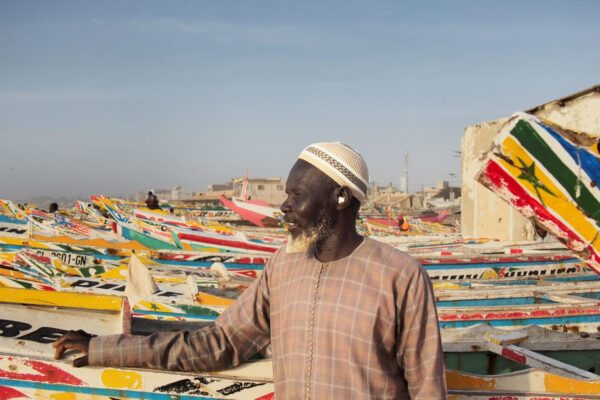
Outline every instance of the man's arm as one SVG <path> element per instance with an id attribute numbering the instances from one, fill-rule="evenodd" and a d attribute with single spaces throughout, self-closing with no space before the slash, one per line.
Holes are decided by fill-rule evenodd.
<path id="1" fill-rule="evenodd" d="M 434 296 L 431 283 L 425 271 L 421 267 L 415 268 L 409 279 L 404 300 L 399 306 L 400 344 L 397 356 L 397 361 L 404 373 L 411 399 L 447 399 L 447 393 L 443 354 Z"/>
<path id="2" fill-rule="evenodd" d="M 160 332 L 148 336 L 126 335 L 114 335 L 95 337 L 89 340 L 88 357 L 89 365 L 140 367 L 184 371 L 208 371 L 232 367 L 253 356 L 270 342 L 270 326 L 269 315 L 270 305 L 268 281 L 275 255 L 269 262 L 260 277 L 242 293 L 236 302 L 219 317 L 214 326 L 210 326 L 194 331 Z M 67 341 L 60 344 L 56 355 L 62 355 L 61 347 L 79 349 Z"/>
<path id="3" fill-rule="evenodd" d="M 73 366 L 80 367 L 89 365 L 88 361 L 89 343 L 91 338 L 95 336 L 82 330 L 77 331 L 69 331 L 67 332 L 52 344 L 55 349 L 55 359 L 60 359 L 66 350 L 75 350 L 85 355 L 73 360 Z"/>

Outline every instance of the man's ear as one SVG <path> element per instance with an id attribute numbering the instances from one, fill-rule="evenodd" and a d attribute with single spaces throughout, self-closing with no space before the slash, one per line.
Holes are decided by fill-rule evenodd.
<path id="1" fill-rule="evenodd" d="M 344 186 L 336 188 L 333 193 L 334 197 L 335 206 L 337 210 L 341 210 L 348 207 L 352 199 L 352 194 L 349 188 Z"/>

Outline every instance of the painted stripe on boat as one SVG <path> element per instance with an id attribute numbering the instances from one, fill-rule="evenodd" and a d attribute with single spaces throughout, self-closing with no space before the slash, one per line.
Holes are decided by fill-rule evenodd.
<path id="1" fill-rule="evenodd" d="M 590 265 L 598 272 L 600 272 L 600 238 L 596 237 L 596 240 L 588 246 L 584 243 L 578 233 L 569 227 L 560 219 L 555 216 L 541 204 L 538 200 L 534 198 L 517 182 L 515 177 L 511 175 L 499 164 L 493 160 L 488 160 L 484 173 L 485 178 L 490 185 L 500 192 L 508 190 L 513 197 L 505 197 L 518 210 L 525 208 L 530 208 L 534 211 L 538 218 L 544 222 L 553 224 L 569 239 L 568 244 L 570 248 L 579 247 L 587 247 L 591 254 L 589 257 Z"/>
<path id="2" fill-rule="evenodd" d="M 171 260 L 153 259 L 153 261 L 162 265 L 168 265 L 188 267 L 199 267 L 206 268 L 212 266 L 216 261 L 213 262 L 209 261 L 179 261 Z M 263 270 L 266 264 L 235 263 L 230 263 L 226 262 L 223 263 L 228 270 Z"/>
<path id="3" fill-rule="evenodd" d="M 106 296 L 81 293 L 76 293 L 53 291 L 20 289 L 0 287 L 0 296 L 1 302 L 8 303 L 16 303 L 79 308 L 85 308 L 95 310 L 120 311 L 122 303 L 122 298 L 115 296 Z"/>
<path id="4" fill-rule="evenodd" d="M 564 163 L 548 144 L 543 139 L 535 128 L 528 121 L 520 120 L 511 131 L 511 135 L 517 139 L 522 146 L 548 170 L 562 186 L 576 203 L 581 207 L 581 209 L 598 222 L 600 222 L 600 204 L 590 191 L 587 185 L 583 184 L 573 172 Z M 579 197 L 577 194 L 576 182 L 581 182 L 579 186 L 580 190 Z"/>
<path id="5" fill-rule="evenodd" d="M 118 398 L 151 400 L 207 400 L 221 399 L 214 397 L 196 396 L 162 393 L 143 391 L 136 391 L 125 389 L 95 388 L 91 387 L 67 385 L 15 380 L 0 378 L 0 385 L 15 388 L 24 388 L 45 390 L 62 393 L 75 393 Z"/>
<path id="6" fill-rule="evenodd" d="M 535 261 L 513 262 L 480 263 L 437 264 L 421 264 L 425 270 L 463 269 L 478 268 L 486 269 L 503 268 L 524 268 L 536 266 L 555 266 L 561 268 L 567 268 L 571 264 L 581 262 L 578 258 L 572 258 L 572 259 L 557 261 Z"/>
<path id="7" fill-rule="evenodd" d="M 134 309 L 133 314 L 134 317 L 150 315 L 162 317 L 171 317 L 179 319 L 183 318 L 188 319 L 194 319 L 211 321 L 215 321 L 219 316 L 209 315 L 192 314 L 184 313 L 165 312 L 146 310 Z"/>
<path id="8" fill-rule="evenodd" d="M 503 159 L 498 159 L 499 163 L 503 166 L 505 170 L 518 179 L 521 186 L 528 191 L 532 198 L 536 198 L 547 208 L 552 210 L 567 224 L 571 225 L 575 231 L 578 231 L 585 240 L 592 241 L 596 236 L 598 229 L 597 224 L 586 216 L 573 200 L 568 197 L 563 188 L 559 187 L 560 184 L 552 181 L 551 175 L 547 175 L 541 168 L 537 168 L 535 172 L 536 178 L 539 182 L 549 189 L 554 195 L 552 195 L 542 190 L 536 191 L 536 187 L 526 180 L 521 178 L 522 170 Z M 508 138 L 503 142 L 503 147 L 509 148 L 512 155 L 522 159 L 526 164 L 531 165 L 535 162 L 518 144 L 513 138 Z"/>
<path id="9" fill-rule="evenodd" d="M 441 321 L 439 321 L 440 328 L 465 328 L 484 323 L 494 327 L 508 327 L 534 325 L 542 326 L 543 325 L 555 325 L 559 326 L 566 325 L 591 324 L 600 323 L 600 315 L 585 315 L 581 316 L 558 317 L 546 318 L 535 318 L 513 319 L 484 319 Z"/>
<path id="10" fill-rule="evenodd" d="M 278 250 L 278 248 L 272 247 L 268 247 L 240 241 L 235 240 L 219 239 L 206 236 L 202 236 L 185 233 L 178 233 L 179 240 L 185 240 L 193 243 L 190 244 L 197 244 L 204 245 L 208 244 L 212 245 L 223 246 L 239 249 L 252 250 L 272 253 Z"/>
<path id="11" fill-rule="evenodd" d="M 551 127 L 541 122 L 540 126 L 544 128 L 564 149 L 571 157 L 574 162 L 579 165 L 594 182 L 600 182 L 600 172 L 598 156 L 595 155 L 584 148 L 575 146 L 561 135 L 553 130 Z"/>

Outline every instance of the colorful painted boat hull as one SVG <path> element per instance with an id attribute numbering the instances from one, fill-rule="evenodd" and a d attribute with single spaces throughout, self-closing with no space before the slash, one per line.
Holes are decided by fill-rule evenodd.
<path id="1" fill-rule="evenodd" d="M 137 399 L 152 400 L 245 399 L 268 400 L 273 399 L 274 393 L 273 383 L 265 380 L 236 379 L 221 377 L 217 374 L 189 374 L 142 370 L 93 367 L 75 368 L 67 363 L 40 359 L 0 355 L 0 399 L 107 399 Z"/>
<path id="2" fill-rule="evenodd" d="M 574 133 L 540 120 L 530 115 L 519 113 L 512 117 L 494 140 L 494 146 L 478 176 L 478 180 L 505 200 L 526 217 L 533 219 L 544 229 L 562 241 L 573 250 L 596 271 L 600 273 L 600 193 L 598 186 L 600 175 L 600 158 L 598 153 L 596 140 L 584 134 Z"/>
<path id="3" fill-rule="evenodd" d="M 225 207 L 235 212 L 244 219 L 252 223 L 257 226 L 264 227 L 274 227 L 279 226 L 279 219 L 282 215 L 282 212 L 277 208 L 266 203 L 257 201 L 237 199 L 235 198 L 229 199 L 224 196 L 221 196 L 220 200 Z"/>

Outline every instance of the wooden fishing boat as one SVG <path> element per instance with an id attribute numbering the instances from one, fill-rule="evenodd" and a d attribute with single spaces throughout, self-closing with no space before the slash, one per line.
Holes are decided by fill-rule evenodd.
<path id="1" fill-rule="evenodd" d="M 96 309 L 66 308 L 57 304 L 64 304 L 63 294 L 57 293 L 54 303 L 40 305 L 45 299 L 36 299 L 28 295 L 14 300 L 28 304 L 0 304 L 3 317 L 0 338 L 0 394 L 1 398 L 59 398 L 67 396 L 78 398 L 172 399 L 175 394 L 179 399 L 212 398 L 270 399 L 273 395 L 272 368 L 269 360 L 247 364 L 237 369 L 207 374 L 176 373 L 126 368 L 99 368 L 95 367 L 73 368 L 69 363 L 71 356 L 64 361 L 55 361 L 50 343 L 67 330 L 80 328 L 83 317 L 87 321 L 84 329 L 97 334 L 111 334 L 127 328 L 120 310 L 123 304 L 107 296 L 77 294 L 82 305 Z M 500 396 L 529 399 L 536 395 L 546 398 L 597 398 L 600 381 L 596 375 L 576 367 L 566 367 L 558 361 L 547 360 L 522 349 L 533 350 L 560 348 L 572 351 L 598 351 L 598 339 L 528 328 L 516 335 L 524 339 L 516 349 L 514 335 L 505 343 L 495 338 L 506 333 L 487 327 L 480 327 L 476 330 L 457 330 L 443 333 L 444 348 L 447 354 L 487 350 L 521 365 L 536 364 L 536 368 L 507 374 L 489 373 L 473 373 L 453 370 L 450 364 L 447 373 L 449 393 L 454 399 L 493 398 Z M 446 357 L 446 363 L 452 362 L 452 357 Z M 563 367 L 564 371 L 557 371 L 557 367 Z"/>
<path id="2" fill-rule="evenodd" d="M 436 299 L 440 327 L 447 329 L 468 327 L 483 323 L 496 327 L 517 328 L 529 325 L 535 325 L 557 330 L 596 333 L 600 327 L 600 281 L 591 282 L 555 283 L 551 284 L 513 287 L 488 287 L 445 290 L 436 290 Z"/>
<path id="3" fill-rule="evenodd" d="M 75 396 L 82 399 L 86 396 L 130 398 L 168 398 L 176 392 L 182 398 L 191 398 L 202 389 L 204 398 L 269 398 L 274 394 L 269 361 L 249 365 L 249 373 L 230 371 L 215 374 L 183 374 L 127 369 L 113 369 L 95 368 L 73 369 L 68 364 L 51 360 L 48 343 L 66 329 L 76 329 L 83 318 L 87 319 L 93 314 L 79 315 L 65 326 L 68 313 L 42 310 L 45 317 L 35 319 L 48 327 L 40 332 L 29 320 L 34 315 L 31 310 L 46 305 L 79 312 L 97 312 L 102 314 L 92 317 L 97 322 L 112 314 L 112 324 L 105 326 L 104 331 L 91 327 L 97 333 L 114 332 L 119 324 L 123 324 L 123 265 L 99 274 L 112 274 L 122 278 L 114 280 L 86 277 L 53 276 L 47 265 L 29 265 L 33 269 L 56 281 L 88 283 L 74 285 L 79 289 L 67 292 L 62 284 L 56 291 L 0 288 L 0 298 L 9 300 L 13 305 L 0 305 L 5 316 L 9 307 L 22 307 L 22 303 L 28 304 L 27 312 L 16 308 L 10 315 L 13 326 L 23 327 L 23 332 L 15 335 L 25 346 L 0 346 L 0 394 L 24 396 Z M 462 360 L 477 360 L 483 349 L 522 366 L 534 363 L 538 369 L 490 376 L 489 372 L 477 375 L 463 371 L 448 371 L 449 391 L 454 398 L 474 398 L 501 396 L 538 396 L 569 398 L 588 393 L 598 387 L 596 378 L 579 371 L 588 364 L 581 364 L 566 374 L 556 374 L 556 363 L 508 346 L 514 346 L 514 338 L 509 344 L 490 340 L 491 334 L 499 335 L 498 330 L 483 332 L 473 330 L 459 338 L 460 329 L 443 329 L 443 339 L 447 363 L 453 362 L 453 353 L 461 353 Z M 158 322 L 176 321 L 178 327 L 193 314 L 186 306 L 199 304 L 198 299 L 204 299 L 204 308 L 225 309 L 236 296 L 236 292 L 219 291 L 211 294 L 205 283 L 211 282 L 219 288 L 219 279 L 213 274 L 179 276 L 173 271 L 159 286 L 153 298 L 140 300 L 133 310 L 133 315 L 164 320 Z M 600 342 L 594 337 L 569 336 L 558 339 L 554 336 L 542 340 L 528 328 L 525 340 L 519 343 L 520 347 L 538 352 L 562 344 L 571 357 L 577 350 L 592 358 Z M 577 299 L 595 288 L 590 285 L 571 284 L 562 294 L 553 288 L 547 288 L 551 295 L 569 299 L 582 309 L 598 300 L 594 298 Z M 473 290 L 463 290 L 462 297 L 469 301 L 468 292 L 475 301 L 482 295 Z M 197 328 L 200 322 L 210 323 L 211 317 L 199 318 L 186 328 Z M 67 376 L 75 382 L 51 381 L 49 376 Z M 27 339 L 30 332 L 37 332 L 32 338 L 42 337 L 45 343 Z M 448 291 L 442 295 L 458 299 L 457 291 Z M 246 388 L 241 391 L 219 392 L 224 388 Z M 153 332 L 174 325 L 153 325 Z M 184 293 L 181 279 L 186 277 L 188 294 Z M 532 380 L 532 386 L 523 386 L 524 376 Z M 152 330 L 139 325 L 139 318 L 137 328 L 141 332 L 148 332 Z M 517 288 L 508 297 L 524 292 L 523 288 Z M 29 259 L 42 263 L 44 255 Z M 264 374 L 260 376 L 255 372 L 259 365 Z M 504 368 L 499 362 L 495 367 L 497 372 Z M 459 351 L 467 348 L 480 351 Z M 481 304 L 472 304 L 476 308 Z"/>
<path id="4" fill-rule="evenodd" d="M 548 279 L 581 280 L 595 280 L 599 277 L 589 270 L 585 263 L 568 251 L 559 251 L 523 254 L 503 255 L 495 254 L 487 255 L 473 252 L 466 254 L 429 256 L 416 253 L 415 257 L 423 266 L 433 281 L 452 281 L 466 283 L 487 282 L 529 284 L 536 280 Z M 226 253 L 212 255 L 208 253 L 200 255 L 173 252 L 169 253 L 153 253 L 152 261 L 168 266 L 194 267 L 207 268 L 214 262 L 222 262 L 228 270 L 252 270 L 259 271 L 263 269 L 268 257 L 264 256 L 255 257 L 233 256 Z"/>
<path id="5" fill-rule="evenodd" d="M 27 222 L 15 218 L 7 217 L 9 216 L 0 215 L 0 236 L 20 237 L 24 238 L 28 237 L 30 232 L 29 227 Z"/>
<path id="6" fill-rule="evenodd" d="M 484 165 L 478 176 L 479 181 L 512 205 L 519 212 L 562 241 L 588 263 L 590 267 L 600 273 L 600 191 L 597 186 L 600 179 L 600 157 L 597 145 L 597 140 L 585 134 L 567 130 L 527 114 L 517 113 L 506 124 L 494 141 L 494 146 L 490 152 Z"/>
<path id="7" fill-rule="evenodd" d="M 161 234 L 157 235 L 154 229 L 150 229 L 144 230 L 144 227 L 139 227 L 132 217 L 127 216 L 127 211 L 120 207 L 118 204 L 103 196 L 92 196 L 91 199 L 93 203 L 109 214 L 114 221 L 114 227 L 118 235 L 125 239 L 138 242 L 146 248 L 155 249 L 177 249 L 178 247 L 172 238 Z"/>
<path id="8" fill-rule="evenodd" d="M 415 256 L 433 281 L 480 281 L 493 280 L 510 281 L 542 279 L 557 277 L 588 276 L 590 271 L 584 262 L 570 253 L 560 252 L 532 255 L 500 255 L 448 256 L 428 257 L 419 255 Z"/>
<path id="9" fill-rule="evenodd" d="M 558 362 L 595 374 L 600 374 L 600 342 L 598 333 L 591 334 L 557 331 L 536 326 L 529 326 L 515 330 L 498 329 L 486 324 L 482 324 L 462 329 L 442 329 L 442 341 L 446 368 L 457 371 L 485 375 L 495 375 L 521 371 L 529 367 L 546 368 L 549 372 L 557 368 Z M 540 363 L 544 356 L 550 358 L 545 364 Z M 510 338 L 502 343 L 497 338 Z"/>
<path id="10" fill-rule="evenodd" d="M 248 240 L 244 234 L 240 232 L 230 235 L 217 234 L 201 231 L 177 228 L 175 234 L 182 247 L 194 250 L 204 251 L 208 248 L 215 248 L 222 252 L 232 252 L 261 254 L 265 255 L 273 253 L 283 244 L 279 242 L 267 242 L 260 240 Z"/>
<path id="11" fill-rule="evenodd" d="M 117 223 L 117 231 L 124 238 L 138 241 L 144 245 L 153 249 L 179 249 L 203 251 L 228 252 L 237 252 L 267 254 L 276 251 L 281 243 L 268 243 L 255 240 L 249 240 L 240 232 L 218 232 L 184 224 L 180 221 L 176 224 L 167 217 L 159 218 L 155 217 L 142 219 L 138 218 L 133 215 L 129 216 L 113 202 L 102 196 L 93 196 L 93 201 L 107 211 Z M 147 215 L 138 211 L 138 215 L 142 216 Z"/>
<path id="12" fill-rule="evenodd" d="M 24 213 L 20 210 L 11 202 L 7 200 L 0 199 L 0 237 L 11 237 L 26 238 L 31 235 L 31 228 Z M 14 212 L 18 209 L 17 213 Z"/>
<path id="13" fill-rule="evenodd" d="M 471 374 L 448 370 L 446 374 L 448 389 L 449 399 L 458 400 L 466 399 L 479 400 L 585 400 L 600 399 L 600 377 L 591 379 L 571 378 L 537 369 L 530 369 L 506 374 L 489 376 L 477 374 Z"/>
<path id="14" fill-rule="evenodd" d="M 122 368 L 72 367 L 69 362 L 75 357 L 67 353 L 67 359 L 63 361 L 53 361 L 54 348 L 50 344 L 68 330 L 84 329 L 89 333 L 102 335 L 128 332 L 126 315 L 120 312 L 122 301 L 111 296 L 76 294 L 84 309 L 64 306 L 64 293 L 56 293 L 56 302 L 42 305 L 40 299 L 22 295 L 19 301 L 28 305 L 0 303 L 1 316 L 0 323 L 0 399 L 7 399 L 124 399 L 257 399 L 264 400 L 273 398 L 272 373 L 261 364 L 251 364 L 222 373 L 200 374 L 175 373 Z"/>
<path id="15" fill-rule="evenodd" d="M 175 269 L 162 266 L 151 266 L 146 278 L 156 283 L 154 290 L 132 302 L 132 317 L 165 321 L 191 321 L 201 325 L 214 321 L 232 302 L 231 298 L 219 298 L 218 293 L 205 290 L 211 288 L 236 289 L 238 294 L 256 278 L 243 272 L 229 271 L 218 263 L 219 269 L 215 270 L 215 266 L 205 269 L 195 268 L 193 272 L 182 268 Z M 137 258 L 129 260 L 129 264 L 78 266 L 69 266 L 62 263 L 59 258 L 42 256 L 22 251 L 13 255 L 13 259 L 4 256 L 0 265 L 0 294 L 10 300 L 16 295 L 18 300 L 27 293 L 33 297 L 39 298 L 56 305 L 56 293 L 76 295 L 77 294 L 102 295 L 120 299 L 125 294 L 129 276 L 128 271 L 131 267 L 131 262 L 140 262 Z M 68 307 L 78 304 L 77 296 L 62 297 L 66 302 L 57 305 Z M 14 292 L 15 288 L 23 291 Z"/>
<path id="16" fill-rule="evenodd" d="M 280 219 L 282 215 L 281 210 L 277 207 L 262 201 L 233 198 L 229 199 L 225 196 L 221 196 L 220 200 L 225 207 L 235 212 L 241 217 L 257 226 L 264 227 L 275 227 L 280 226 Z"/>
<path id="17" fill-rule="evenodd" d="M 103 368 L 95 367 L 75 368 L 64 362 L 58 362 L 47 358 L 43 359 L 13 356 L 0 356 L 0 399 L 36 399 L 40 398 L 57 399 L 140 399 L 161 400 L 224 399 L 269 400 L 274 398 L 274 386 L 272 382 L 261 377 L 260 366 L 246 366 L 238 372 L 234 370 L 223 373 L 202 374 L 178 373 L 121 368 Z M 236 373 L 254 376 L 259 375 L 254 379 L 235 377 Z"/>

